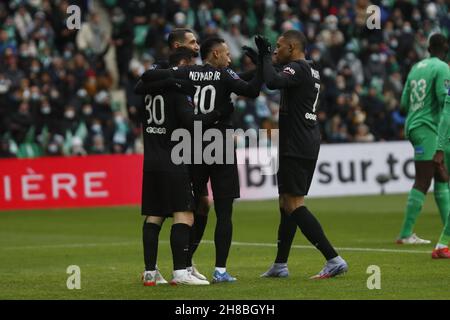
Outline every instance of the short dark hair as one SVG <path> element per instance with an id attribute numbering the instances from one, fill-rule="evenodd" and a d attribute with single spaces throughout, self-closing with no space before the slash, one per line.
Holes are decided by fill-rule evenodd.
<path id="1" fill-rule="evenodd" d="M 182 60 L 190 60 L 195 57 L 194 56 L 194 52 L 191 50 L 185 47 L 180 47 L 176 49 L 175 49 L 173 53 L 169 55 L 169 63 L 171 67 L 178 66 Z"/>
<path id="2" fill-rule="evenodd" d="M 168 45 L 170 49 L 174 49 L 174 46 L 175 42 L 181 42 L 184 40 L 187 33 L 194 33 L 191 29 L 187 28 L 174 28 L 169 34 L 167 41 L 168 41 Z"/>
<path id="3" fill-rule="evenodd" d="M 440 33 L 435 33 L 430 37 L 429 42 L 428 51 L 432 54 L 439 54 L 446 53 L 449 47 L 447 38 L 442 34 Z"/>
<path id="4" fill-rule="evenodd" d="M 214 47 L 215 46 L 222 43 L 225 43 L 225 40 L 222 38 L 214 36 L 215 37 L 211 37 L 203 41 L 200 47 L 200 51 L 201 59 L 203 60 L 207 58 L 207 57 Z"/>
<path id="5" fill-rule="evenodd" d="M 307 44 L 307 40 L 303 32 L 295 30 L 288 30 L 283 33 L 282 36 L 287 39 L 296 41 L 300 44 L 301 48 L 300 48 L 303 53 L 306 49 Z"/>

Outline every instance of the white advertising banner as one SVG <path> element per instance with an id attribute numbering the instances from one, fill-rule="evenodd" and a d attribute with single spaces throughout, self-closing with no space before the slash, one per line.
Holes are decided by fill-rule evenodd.
<path id="1" fill-rule="evenodd" d="M 414 174 L 413 149 L 409 142 L 405 141 L 398 142 L 358 143 L 322 145 L 312 185 L 308 196 L 314 197 L 365 195 L 380 194 L 383 189 L 386 194 L 408 192 L 413 183 Z M 241 199 L 246 200 L 255 199 L 272 199 L 278 197 L 276 175 L 262 175 L 262 166 L 251 164 L 248 160 L 249 156 L 244 149 L 237 149 L 238 157 L 241 192 Z M 376 180 L 386 177 L 390 179 L 383 186 Z M 249 153 L 256 152 L 256 149 L 249 149 Z"/>

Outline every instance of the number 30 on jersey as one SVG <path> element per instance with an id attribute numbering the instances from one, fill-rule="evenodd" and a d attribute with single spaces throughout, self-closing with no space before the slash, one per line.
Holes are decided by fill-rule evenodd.
<path id="1" fill-rule="evenodd" d="M 164 105 L 164 99 L 161 95 L 157 95 L 153 97 L 150 95 L 146 95 L 145 98 L 145 107 L 149 114 L 149 118 L 147 120 L 147 124 L 150 124 L 149 125 L 153 123 L 157 125 L 161 125 L 163 124 L 165 120 Z M 157 109 L 159 109 L 159 112 L 157 112 Z M 158 116 L 159 113 L 159 118 Z"/>

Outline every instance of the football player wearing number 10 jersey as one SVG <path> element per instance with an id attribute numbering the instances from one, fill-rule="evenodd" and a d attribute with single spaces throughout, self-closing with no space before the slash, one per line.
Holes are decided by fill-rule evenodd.
<path id="1" fill-rule="evenodd" d="M 147 70 L 140 79 L 145 82 L 157 81 L 171 77 L 189 80 L 196 88 L 194 99 L 198 114 L 207 114 L 220 107 L 231 104 L 231 93 L 235 94 L 255 98 L 259 95 L 262 84 L 262 69 L 260 64 L 253 78 L 248 82 L 244 81 L 232 70 L 228 67 L 231 62 L 229 50 L 224 40 L 220 38 L 215 37 L 205 40 L 201 45 L 200 53 L 204 64 L 164 70 Z M 202 156 L 199 164 L 195 160 L 199 158 L 194 154 L 194 163 L 191 167 L 191 174 L 193 182 L 194 195 L 201 195 L 206 189 L 206 184 L 210 179 L 217 219 L 214 237 L 216 252 L 216 259 L 215 270 L 213 274 L 213 283 L 226 282 L 232 282 L 237 280 L 226 271 L 226 265 L 232 238 L 232 208 L 234 199 L 240 197 L 239 179 L 235 151 L 233 147 L 232 156 L 226 154 L 228 144 L 226 140 L 226 129 L 232 128 L 231 116 L 218 122 L 214 127 L 222 133 L 223 156 L 222 163 L 206 164 Z M 226 163 L 229 158 L 233 159 L 232 163 Z M 203 138 L 194 136 L 194 139 Z"/>
<path id="2" fill-rule="evenodd" d="M 143 238 L 145 269 L 143 276 L 143 282 L 145 286 L 152 286 L 164 282 L 156 267 L 156 261 L 158 245 L 158 237 L 163 218 L 173 216 L 173 222 L 170 239 L 173 258 L 173 278 L 170 284 L 206 285 L 210 282 L 194 277 L 187 269 L 187 262 L 190 231 L 193 221 L 194 198 L 188 169 L 185 164 L 176 165 L 171 158 L 172 150 L 175 144 L 171 139 L 172 133 L 179 128 L 185 128 L 192 130 L 195 121 L 202 121 L 207 127 L 224 117 L 229 117 L 232 111 L 230 106 L 225 105 L 207 114 L 194 114 L 194 106 L 191 96 L 195 90 L 190 82 L 173 78 L 145 84 L 139 81 L 134 91 L 139 94 L 145 94 L 145 110 L 141 110 L 141 120 L 144 131 L 144 168 L 142 194 L 142 215 L 146 216 L 143 228 Z M 182 63 L 188 64 L 193 62 L 193 54 L 191 50 L 184 48 L 179 48 L 170 57 L 171 62 L 178 65 Z"/>
<path id="3" fill-rule="evenodd" d="M 255 39 L 263 64 L 264 81 L 269 89 L 281 89 L 281 99 L 279 117 L 279 169 L 277 175 L 281 218 L 278 233 L 278 250 L 275 262 L 269 270 L 261 276 L 266 277 L 288 277 L 287 261 L 291 245 L 298 226 L 307 239 L 323 254 L 327 261 L 322 271 L 312 278 L 329 278 L 346 272 L 348 268 L 347 264 L 337 253 L 326 237 L 319 222 L 304 204 L 304 198 L 308 193 L 312 180 L 318 156 L 320 145 L 320 133 L 317 121 L 316 111 L 320 90 L 320 74 L 305 59 L 306 39 L 302 32 L 292 30 L 284 32 L 277 42 L 277 48 L 274 53 L 276 62 L 285 66 L 278 73 L 272 65 L 271 46 L 267 40 L 259 36 Z"/>

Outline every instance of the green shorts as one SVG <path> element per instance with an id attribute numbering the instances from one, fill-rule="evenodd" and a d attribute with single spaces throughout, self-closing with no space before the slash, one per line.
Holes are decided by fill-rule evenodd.
<path id="1" fill-rule="evenodd" d="M 409 140 L 414 148 L 414 161 L 423 161 L 432 160 L 437 148 L 437 134 L 432 130 L 426 126 L 422 126 L 414 129 L 409 133 Z"/>

